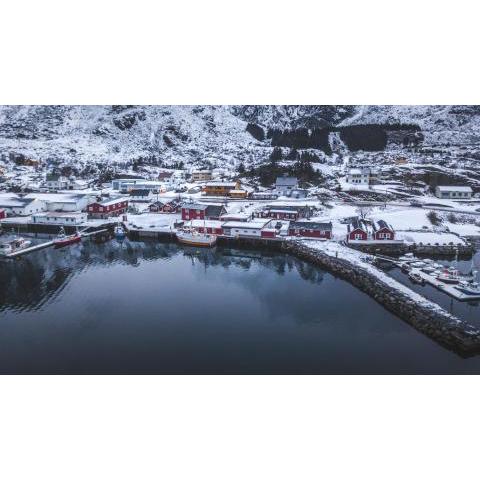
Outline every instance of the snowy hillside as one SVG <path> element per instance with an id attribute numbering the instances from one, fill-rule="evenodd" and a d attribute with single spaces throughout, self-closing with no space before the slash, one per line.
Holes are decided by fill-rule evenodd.
<path id="1" fill-rule="evenodd" d="M 247 164 L 265 161 L 271 150 L 269 140 L 259 141 L 246 132 L 247 123 L 252 122 L 266 128 L 318 128 L 330 126 L 378 123 L 412 123 L 420 126 L 425 136 L 425 144 L 468 144 L 480 142 L 480 106 L 297 106 L 284 106 L 0 106 L 0 153 L 5 157 L 12 151 L 43 160 L 57 159 L 81 163 L 96 162 L 100 163 L 123 162 L 140 158 L 151 158 L 166 165 L 181 161 L 188 165 L 200 165 L 204 162 L 226 166 L 236 165 L 241 161 Z"/>

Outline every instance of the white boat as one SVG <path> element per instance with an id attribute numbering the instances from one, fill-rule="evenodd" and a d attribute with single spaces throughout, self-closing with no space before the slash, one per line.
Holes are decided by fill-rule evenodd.
<path id="1" fill-rule="evenodd" d="M 423 277 L 418 273 L 414 272 L 410 272 L 408 275 L 409 278 L 412 282 L 423 285 L 425 284 L 425 281 Z"/>
<path id="2" fill-rule="evenodd" d="M 177 240 L 183 244 L 192 246 L 209 247 L 213 247 L 216 243 L 216 235 L 200 233 L 194 230 L 181 230 L 176 233 Z"/>
<path id="3" fill-rule="evenodd" d="M 423 266 L 420 270 L 425 273 L 429 274 L 433 274 L 436 270 L 436 268 L 430 265 Z"/>
<path id="4" fill-rule="evenodd" d="M 26 240 L 22 237 L 14 237 L 14 238 L 0 244 L 0 256 L 6 256 L 24 249 L 31 245 L 31 241 Z"/>
<path id="5" fill-rule="evenodd" d="M 458 290 L 465 294 L 470 295 L 480 295 L 480 285 L 476 282 L 463 282 L 463 281 L 454 287 Z"/>

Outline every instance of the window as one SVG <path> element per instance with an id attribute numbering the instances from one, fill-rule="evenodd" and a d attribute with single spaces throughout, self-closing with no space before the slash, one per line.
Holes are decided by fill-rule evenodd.
<path id="1" fill-rule="evenodd" d="M 362 240 L 363 236 L 361 233 L 357 233 L 354 235 L 354 239 L 357 240 Z"/>

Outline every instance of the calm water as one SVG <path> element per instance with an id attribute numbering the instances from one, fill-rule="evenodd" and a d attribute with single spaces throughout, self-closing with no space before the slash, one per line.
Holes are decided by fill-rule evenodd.
<path id="1" fill-rule="evenodd" d="M 62 250 L 43 250 L 21 260 L 0 262 L 0 373 L 433 373 L 480 372 L 480 357 L 462 359 L 418 333 L 354 287 L 306 263 L 285 255 L 268 255 L 252 251 L 182 249 L 174 245 L 133 243 L 96 245 L 87 243 Z"/>

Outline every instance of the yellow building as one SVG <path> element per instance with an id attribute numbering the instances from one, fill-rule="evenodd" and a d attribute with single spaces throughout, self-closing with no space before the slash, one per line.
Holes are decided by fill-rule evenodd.
<path id="1" fill-rule="evenodd" d="M 229 196 L 229 193 L 233 190 L 240 190 L 240 182 L 236 181 L 232 182 L 228 182 L 212 181 L 214 182 L 209 182 L 205 185 L 204 190 L 205 195 L 214 196 Z"/>

